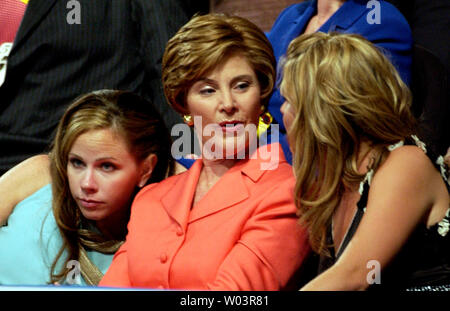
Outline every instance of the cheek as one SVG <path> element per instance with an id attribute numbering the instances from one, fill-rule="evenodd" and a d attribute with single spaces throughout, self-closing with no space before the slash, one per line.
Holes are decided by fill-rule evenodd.
<path id="1" fill-rule="evenodd" d="M 215 111 L 217 104 L 213 101 L 208 101 L 204 100 L 202 101 L 196 100 L 198 101 L 193 101 L 193 103 L 188 106 L 189 112 L 192 118 L 192 121 L 194 121 L 194 125 L 197 131 L 203 130 L 206 125 L 213 123 L 217 123 L 217 120 L 215 118 Z"/>
<path id="2" fill-rule="evenodd" d="M 188 110 L 190 115 L 194 116 L 195 115 L 199 115 L 208 110 L 208 109 L 211 104 L 208 99 L 205 99 L 195 94 L 191 94 L 189 93 L 186 98 L 186 106 Z"/>
<path id="3" fill-rule="evenodd" d="M 282 106 L 280 110 L 282 114 L 283 118 L 283 123 L 287 131 L 289 132 L 289 130 L 294 121 L 295 116 L 290 105 L 285 102 Z"/>
<path id="4" fill-rule="evenodd" d="M 257 97 L 255 93 L 255 95 L 248 99 L 249 105 L 247 110 L 247 114 L 249 118 L 253 121 L 253 123 L 257 125 L 259 120 L 259 116 L 261 115 L 262 104 L 261 103 L 261 99 L 259 96 L 259 92 Z"/>
<path id="5" fill-rule="evenodd" d="M 72 194 L 72 195 L 76 193 L 79 188 L 80 182 L 79 183 L 79 178 L 69 167 L 67 170 L 67 177 L 69 185 L 69 188 Z"/>
<path id="6" fill-rule="evenodd" d="M 283 123 L 286 129 L 286 131 L 290 132 L 289 131 L 289 129 L 292 123 L 292 118 L 289 113 L 283 113 Z"/>
<path id="7" fill-rule="evenodd" d="M 133 193 L 134 195 L 135 185 L 134 181 L 129 181 L 120 180 L 122 181 L 111 182 L 102 184 L 101 188 L 102 196 L 108 204 L 107 214 L 112 214 L 130 206 Z"/>
<path id="8" fill-rule="evenodd" d="M 283 115 L 283 121 L 285 128 L 287 132 L 287 138 L 291 152 L 294 154 L 295 152 L 295 138 L 293 133 L 292 132 L 292 126 L 294 122 L 294 115 L 291 113 L 287 112 L 287 113 Z"/>
<path id="9" fill-rule="evenodd" d="M 133 192 L 137 185 L 138 181 L 136 174 L 128 174 L 116 179 L 106 179 L 102 186 L 102 192 L 109 198 L 119 201 L 125 202 L 129 200 Z"/>

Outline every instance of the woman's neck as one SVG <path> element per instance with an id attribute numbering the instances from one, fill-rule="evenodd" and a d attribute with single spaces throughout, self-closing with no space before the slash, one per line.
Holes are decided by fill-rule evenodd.
<path id="1" fill-rule="evenodd" d="M 217 176 L 221 177 L 227 171 L 232 167 L 233 167 L 237 160 L 233 159 L 225 159 L 215 160 L 203 159 L 203 164 L 202 171 L 204 171 L 207 175 L 212 176 Z"/>
<path id="2" fill-rule="evenodd" d="M 375 151 L 372 144 L 368 141 L 362 141 L 360 144 L 357 157 L 357 166 L 359 173 L 363 174 L 367 173 L 369 165 L 370 166 L 371 166 L 375 155 L 374 153 Z"/>
<path id="3" fill-rule="evenodd" d="M 318 0 L 317 3 L 317 16 L 319 19 L 319 21 L 322 21 L 322 24 L 326 22 L 343 4 L 346 0 Z"/>
<path id="4" fill-rule="evenodd" d="M 107 219 L 103 219 L 95 222 L 95 225 L 102 235 L 104 237 L 108 240 L 124 240 L 127 232 L 127 226 L 129 218 L 129 213 L 124 212 L 124 213 L 117 214 L 109 216 Z"/>
<path id="5" fill-rule="evenodd" d="M 203 159 L 203 166 L 199 178 L 196 189 L 193 205 L 195 205 L 214 185 L 237 161 L 229 159 L 217 160 L 211 160 Z"/>
<path id="6" fill-rule="evenodd" d="M 317 13 L 311 18 L 306 27 L 304 32 L 305 34 L 312 33 L 316 32 L 325 23 L 326 23 L 329 18 L 341 7 L 345 0 L 317 0 Z"/>

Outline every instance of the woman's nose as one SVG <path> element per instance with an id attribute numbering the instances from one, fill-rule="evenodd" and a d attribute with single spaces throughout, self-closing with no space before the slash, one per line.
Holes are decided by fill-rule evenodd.
<path id="1" fill-rule="evenodd" d="M 90 169 L 86 169 L 84 173 L 81 181 L 81 185 L 80 185 L 83 191 L 90 193 L 97 191 L 97 183 L 95 178 L 95 174 L 94 170 Z"/>
<path id="2" fill-rule="evenodd" d="M 222 104 L 222 108 L 227 114 L 234 113 L 237 109 L 236 102 L 234 97 L 230 90 L 226 92 L 224 92 L 221 98 Z"/>

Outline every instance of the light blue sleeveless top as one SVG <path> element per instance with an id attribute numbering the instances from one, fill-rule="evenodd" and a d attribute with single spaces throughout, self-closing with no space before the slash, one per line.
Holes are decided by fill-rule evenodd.
<path id="1" fill-rule="evenodd" d="M 51 184 L 48 184 L 18 204 L 8 219 L 7 225 L 0 228 L 0 285 L 48 285 L 50 280 L 50 268 L 62 244 L 62 238 L 60 234 L 52 211 L 51 204 L 52 199 Z M 88 256 L 91 260 L 104 274 L 112 262 L 113 254 L 105 254 L 94 251 L 87 251 Z M 71 272 L 70 283 L 87 286 L 81 275 L 77 279 L 76 268 L 76 263 L 72 263 L 67 267 Z M 65 259 L 64 254 L 57 267 L 59 273 Z"/>

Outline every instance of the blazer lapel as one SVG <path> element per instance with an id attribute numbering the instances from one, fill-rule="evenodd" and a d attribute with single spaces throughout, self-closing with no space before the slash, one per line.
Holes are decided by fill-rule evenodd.
<path id="1" fill-rule="evenodd" d="M 274 169 L 281 163 L 286 162 L 280 143 L 272 143 L 269 148 L 275 148 L 279 155 L 273 163 L 267 159 L 267 155 L 261 156 L 261 148 L 258 149 L 256 158 L 249 160 L 243 160 L 235 164 L 208 192 L 197 204 L 192 210 L 191 208 L 197 184 L 203 164 L 201 160 L 197 160 L 187 172 L 180 175 L 173 186 L 162 196 L 161 203 L 169 215 L 174 219 L 186 230 L 187 223 L 209 215 L 237 204 L 247 199 L 250 195 L 245 179 L 248 178 L 250 182 L 256 183 L 265 172 L 264 167 L 267 169 Z M 272 165 L 262 165 L 270 163 Z M 274 168 L 270 167 L 275 164 Z"/>
<path id="2" fill-rule="evenodd" d="M 13 50 L 19 47 L 22 42 L 35 27 L 45 16 L 57 0 L 30 0 L 28 4 L 23 18 L 15 39 L 15 44 L 14 42 Z"/>
<path id="3" fill-rule="evenodd" d="M 261 155 L 261 148 L 257 149 L 256 157 L 249 160 L 243 160 L 235 164 L 208 192 L 198 203 L 192 210 L 189 219 L 189 223 L 196 220 L 220 211 L 237 204 L 247 199 L 250 195 L 247 183 L 250 182 L 256 183 L 266 171 L 266 169 L 275 169 L 279 164 L 286 161 L 280 143 L 273 143 L 267 147 L 276 149 L 271 152 L 278 152 L 278 156 L 274 164 L 265 156 Z M 266 165 L 270 163 L 271 165 Z M 246 179 L 248 180 L 246 184 Z"/>
<path id="4" fill-rule="evenodd" d="M 250 196 L 243 178 L 240 163 L 233 167 L 224 175 L 217 182 L 197 204 L 192 210 L 189 218 L 189 222 L 192 222 L 198 219 L 217 212 L 236 204 L 244 200 Z"/>
<path id="5" fill-rule="evenodd" d="M 301 34 L 309 21 L 316 11 L 317 6 L 316 1 L 313 1 L 305 10 L 303 14 L 301 14 L 290 22 L 293 26 L 286 25 L 286 30 L 287 28 L 288 32 L 282 36 L 284 37 L 283 42 L 284 46 L 281 47 L 280 51 L 284 54 L 290 42 Z M 278 59 L 282 55 L 276 55 Z"/>
<path id="6" fill-rule="evenodd" d="M 187 172 L 179 176 L 176 182 L 162 198 L 161 202 L 169 215 L 178 222 L 178 223 L 185 231 L 188 220 L 198 180 L 202 166 L 202 160 L 197 160 Z"/>

